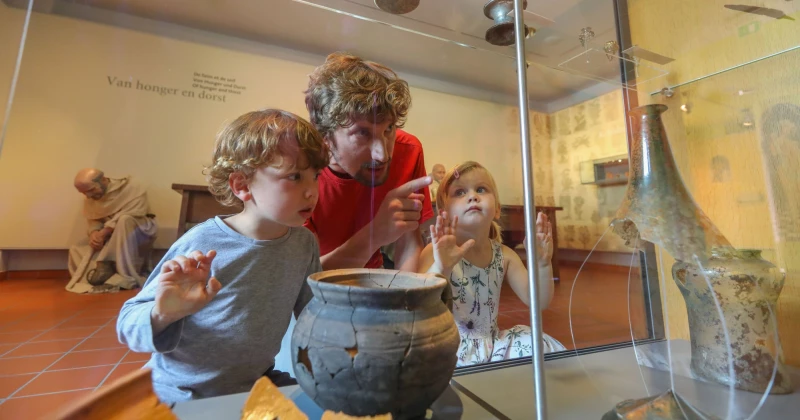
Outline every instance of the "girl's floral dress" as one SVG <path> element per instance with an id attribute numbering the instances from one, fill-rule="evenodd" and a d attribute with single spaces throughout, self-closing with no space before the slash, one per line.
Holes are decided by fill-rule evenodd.
<path id="1" fill-rule="evenodd" d="M 531 327 L 524 325 L 518 325 L 507 330 L 499 331 L 497 326 L 498 308 L 502 283 L 504 279 L 504 261 L 501 244 L 492 240 L 493 259 L 486 268 L 476 267 L 463 258 L 453 269 L 450 278 L 450 283 L 453 294 L 453 312 L 461 337 L 457 367 L 515 358 L 528 357 L 532 355 Z M 543 332 L 544 353 L 567 350 L 562 344 Z"/>

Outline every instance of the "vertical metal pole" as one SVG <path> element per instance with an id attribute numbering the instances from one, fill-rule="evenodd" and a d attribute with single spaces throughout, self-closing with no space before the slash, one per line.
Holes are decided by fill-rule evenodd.
<path id="1" fill-rule="evenodd" d="M 0 126 L 0 156 L 2 152 L 9 123 L 16 88 L 20 71 L 20 68 L 24 50 L 26 45 L 26 40 L 34 0 L 29 0 L 26 13 L 18 53 L 9 91 L 7 103 L 4 117 Z"/>
<path id="2" fill-rule="evenodd" d="M 523 16 L 523 0 L 514 0 L 515 43 L 518 85 L 518 90 L 520 121 L 520 136 L 523 171 L 524 203 L 527 249 L 528 273 L 532 339 L 532 360 L 536 409 L 535 420 L 546 420 L 547 416 L 544 377 L 544 368 L 541 318 L 538 283 L 546 279 L 539 279 L 535 229 L 536 213 L 534 198 L 533 166 L 530 148 L 530 138 L 527 79 L 527 68 L 525 50 L 525 28 Z"/>

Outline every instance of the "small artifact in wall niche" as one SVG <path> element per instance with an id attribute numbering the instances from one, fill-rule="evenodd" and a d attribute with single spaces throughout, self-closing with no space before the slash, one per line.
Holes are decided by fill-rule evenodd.
<path id="1" fill-rule="evenodd" d="M 295 376 L 302 390 L 322 408 L 362 416 L 389 413 L 396 419 L 420 418 L 448 386 L 456 365 L 460 337 L 448 305 L 453 303 L 448 281 L 441 277 L 388 270 L 360 269 L 324 271 L 309 276 L 308 283 L 314 296 L 299 317 L 292 336 L 291 353 Z"/>
<path id="2" fill-rule="evenodd" d="M 603 416 L 601 420 L 619 420 L 623 419 L 636 420 L 670 420 L 674 419 L 687 420 L 720 420 L 718 417 L 712 416 L 695 409 L 692 405 L 671 390 L 670 390 L 661 395 L 634 400 L 626 400 L 617 404 L 614 408 Z"/>
<path id="3" fill-rule="evenodd" d="M 665 105 L 647 105 L 631 110 L 632 133 L 630 165 L 631 174 L 625 196 L 612 223 L 613 231 L 631 246 L 640 239 L 659 245 L 674 258 L 673 279 L 681 290 L 686 302 L 691 340 L 692 372 L 699 377 L 748 391 L 763 392 L 771 385 L 770 393 L 787 393 L 792 389 L 782 361 L 775 317 L 778 297 L 783 285 L 783 277 L 773 265 L 762 259 L 758 251 L 734 249 L 713 223 L 696 204 L 683 183 L 672 155 L 661 114 L 668 109 Z M 721 318 L 716 304 L 722 308 Z M 732 354 L 732 361 L 728 359 L 729 350 Z M 729 370 L 731 361 L 734 373 Z"/>
<path id="4" fill-rule="evenodd" d="M 419 6 L 421 0 L 375 0 L 375 5 L 380 9 L 389 13 L 396 14 L 405 14 L 410 12 L 414 10 Z"/>

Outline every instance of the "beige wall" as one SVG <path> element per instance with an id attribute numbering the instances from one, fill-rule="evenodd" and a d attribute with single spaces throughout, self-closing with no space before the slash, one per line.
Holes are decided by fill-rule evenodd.
<path id="1" fill-rule="evenodd" d="M 2 128 L 3 120 L 5 116 L 8 95 L 11 84 L 14 67 L 17 59 L 17 53 L 20 45 L 20 41 L 24 24 L 24 13 L 6 13 L 7 8 L 4 4 L 0 4 L 0 52 L 0 75 L 4 75 L 0 81 L 0 129 Z"/>
<path id="2" fill-rule="evenodd" d="M 628 154 L 621 90 L 617 90 L 552 114 L 549 119 L 551 133 L 550 145 L 554 197 L 547 198 L 565 209 L 558 213 L 559 248 L 590 250 L 597 244 L 596 251 L 631 252 L 617 236 L 607 233 L 601 242 L 597 243 L 612 221 L 625 193 L 626 184 L 602 186 L 581 183 L 579 167 L 582 162 Z"/>
<path id="3" fill-rule="evenodd" d="M 646 83 L 638 88 L 639 104 L 664 103 L 671 109 L 664 114 L 666 128 L 678 168 L 693 197 L 735 247 L 763 249 L 765 258 L 785 269 L 787 274 L 778 309 L 780 333 L 787 362 L 800 366 L 800 337 L 796 333 L 800 327 L 800 248 L 797 242 L 777 234 L 774 225 L 776 218 L 772 204 L 778 199 L 793 203 L 800 203 L 800 194 L 776 194 L 768 185 L 765 168 L 778 163 L 762 152 L 763 114 L 778 102 L 800 105 L 800 50 L 730 71 L 677 89 L 673 99 L 648 94 L 665 86 L 687 81 L 741 64 L 800 44 L 800 34 L 794 21 L 772 19 L 755 15 L 727 11 L 722 0 L 697 1 L 683 0 L 664 2 L 649 0 L 629 0 L 632 42 L 645 48 L 676 59 L 664 67 L 670 72 L 667 78 Z M 684 301 L 668 273 L 665 283 L 670 331 L 674 337 L 688 338 L 688 326 Z M 754 128 L 743 128 L 742 110 L 751 110 Z M 717 156 L 729 161 L 728 170 L 715 169 L 711 162 Z M 664 253 L 664 272 L 668 272 L 673 260 Z M 691 113 L 679 111 L 680 104 L 689 104 Z M 752 32 L 741 28 L 748 26 L 759 29 Z M 796 12 L 793 17 L 800 20 Z"/>
<path id="4" fill-rule="evenodd" d="M 227 121 L 245 112 L 262 107 L 279 107 L 305 116 L 302 93 L 312 66 L 269 56 L 234 51 L 61 17 L 34 13 L 0 169 L 0 185 L 6 198 L 0 202 L 0 248 L 65 248 L 83 234 L 84 227 L 80 212 L 81 197 L 71 187 L 73 175 L 81 167 L 98 166 L 112 176 L 131 174 L 147 182 L 152 206 L 162 228 L 157 246 L 166 247 L 173 241 L 181 199 L 170 187 L 172 183 L 203 183 L 202 166 L 208 160 L 216 131 Z M 498 182 L 503 203 L 520 205 L 522 196 L 520 159 L 515 108 L 411 87 L 414 101 L 406 128 L 422 140 L 428 169 L 436 161 L 450 167 L 466 159 L 479 160 L 493 172 Z M 182 90 L 200 92 L 191 86 L 194 71 L 236 80 L 235 84 L 247 87 L 240 95 L 227 94 L 224 102 L 181 97 Z M 176 94 L 164 96 L 136 89 L 137 81 L 177 89 Z M 0 5 L 0 22 L 21 22 L 23 11 Z M 19 38 L 18 29 L 3 24 L 0 45 L 14 44 Z M 0 81 L 10 80 L 11 67 L 0 61 Z M 110 86 L 108 77 L 131 82 L 131 88 Z"/>

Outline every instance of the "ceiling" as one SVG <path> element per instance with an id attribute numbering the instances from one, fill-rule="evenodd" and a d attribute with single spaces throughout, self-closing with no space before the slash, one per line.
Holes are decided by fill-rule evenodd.
<path id="1" fill-rule="evenodd" d="M 482 13 L 486 0 L 422 0 L 417 10 L 405 15 L 393 15 L 379 10 L 372 0 L 150 0 L 36 0 L 37 10 L 81 18 L 86 17 L 88 9 L 131 15 L 323 56 L 338 50 L 346 50 L 389 66 L 403 74 L 411 74 L 441 81 L 446 85 L 467 87 L 470 92 L 500 101 L 512 101 L 516 92 L 516 80 L 514 47 L 493 46 L 484 40 L 484 33 L 494 23 Z M 606 79 L 619 81 L 619 71 L 616 62 L 591 64 L 592 78 L 558 66 L 584 51 L 578 39 L 582 27 L 590 26 L 596 36 L 591 45 L 600 50 L 605 42 L 616 39 L 613 0 L 541 0 L 529 2 L 527 10 L 547 18 L 525 13 L 526 23 L 538 32 L 526 42 L 529 93 L 532 108 L 552 111 L 550 104 L 581 99 L 582 92 L 596 91 L 599 84 L 609 91 L 614 85 L 597 81 Z M 3 0 L 8 4 L 27 7 L 27 1 Z M 105 23 L 115 24 L 113 19 Z"/>

